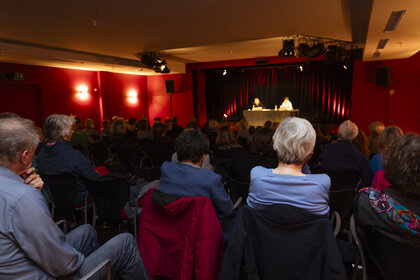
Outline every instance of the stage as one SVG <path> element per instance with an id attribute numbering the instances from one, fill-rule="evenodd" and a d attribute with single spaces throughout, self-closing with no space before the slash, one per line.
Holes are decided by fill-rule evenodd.
<path id="1" fill-rule="evenodd" d="M 285 111 L 266 109 L 262 109 L 264 110 L 244 110 L 243 112 L 243 116 L 247 119 L 248 123 L 249 126 L 253 126 L 255 127 L 259 126 L 263 126 L 266 121 L 269 120 L 273 122 L 280 122 L 284 119 L 288 117 L 298 117 L 299 115 L 299 110 L 295 110 Z"/>

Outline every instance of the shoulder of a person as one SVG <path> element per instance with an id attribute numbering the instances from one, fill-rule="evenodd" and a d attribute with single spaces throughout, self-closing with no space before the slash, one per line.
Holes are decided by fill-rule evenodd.
<path id="1" fill-rule="evenodd" d="M 255 179 L 255 178 L 266 175 L 269 169 L 266 168 L 261 166 L 257 166 L 251 169 L 251 171 L 250 176 L 251 174 L 251 178 Z"/>

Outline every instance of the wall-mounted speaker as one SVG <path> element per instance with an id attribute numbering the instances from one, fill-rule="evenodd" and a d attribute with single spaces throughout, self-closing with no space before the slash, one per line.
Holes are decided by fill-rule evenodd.
<path id="1" fill-rule="evenodd" d="M 389 88 L 391 75 L 391 70 L 390 66 L 385 66 L 387 67 L 377 67 L 376 70 L 375 81 L 377 86 L 381 86 L 385 88 Z"/>
<path id="2" fill-rule="evenodd" d="M 175 90 L 174 85 L 174 80 L 165 80 L 165 83 L 166 93 L 174 94 Z"/>

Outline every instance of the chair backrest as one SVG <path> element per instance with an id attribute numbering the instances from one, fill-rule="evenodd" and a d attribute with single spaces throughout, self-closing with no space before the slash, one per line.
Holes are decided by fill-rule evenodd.
<path id="1" fill-rule="evenodd" d="M 108 259 L 106 259 L 97 266 L 94 268 L 87 274 L 82 278 L 80 280 L 98 279 L 99 278 L 106 280 L 111 280 L 111 261 Z"/>
<path id="2" fill-rule="evenodd" d="M 353 201 L 354 197 L 361 182 L 360 176 L 357 172 L 353 171 L 335 171 L 320 169 L 318 173 L 326 173 L 330 177 L 331 181 L 331 185 L 329 199 L 330 212 L 337 211 L 340 215 L 342 223 L 342 227 L 347 228 L 350 222 L 350 217 L 352 213 Z"/>
<path id="3" fill-rule="evenodd" d="M 131 171 L 135 174 L 136 178 L 142 178 L 149 182 L 160 179 L 161 172 L 161 168 L 160 167 L 144 168 L 140 168 L 136 166 L 132 165 L 130 167 Z"/>
<path id="4" fill-rule="evenodd" d="M 231 197 L 233 201 L 237 201 L 241 196 L 242 198 L 242 203 L 245 203 L 249 192 L 249 182 L 248 182 L 237 180 L 228 176 L 227 177 L 226 179 L 227 183 L 227 187 L 230 193 Z"/>
<path id="5" fill-rule="evenodd" d="M 142 210 L 139 220 L 137 240 L 144 264 L 152 279 L 160 279 L 156 277 L 174 279 L 218 279 L 223 252 L 223 242 L 221 226 L 218 220 L 213 204 L 208 197 L 176 197 L 151 189 L 146 193 Z"/>
<path id="6" fill-rule="evenodd" d="M 77 191 L 76 177 L 70 174 L 66 174 L 48 175 L 44 174 L 40 174 L 41 177 L 45 182 L 49 189 L 54 203 L 57 210 L 62 212 L 63 215 L 68 216 L 72 210 L 72 204 L 73 198 Z"/>
<path id="7" fill-rule="evenodd" d="M 104 221 L 112 223 L 120 221 L 120 217 L 121 211 L 126 204 L 129 200 L 129 185 L 127 181 L 123 178 L 103 178 L 96 180 L 91 179 L 87 178 L 82 178 L 88 189 L 90 195 L 96 207 L 99 218 Z"/>
<path id="8" fill-rule="evenodd" d="M 381 274 L 382 279 L 388 280 L 389 279 L 419 279 L 419 274 L 418 269 L 420 266 L 420 247 L 414 247 L 408 243 L 399 242 L 391 238 L 379 231 L 373 228 L 364 228 L 365 239 L 364 244 L 368 263 L 367 268 L 368 275 L 372 270 Z M 372 267 L 374 263 L 376 267 Z"/>

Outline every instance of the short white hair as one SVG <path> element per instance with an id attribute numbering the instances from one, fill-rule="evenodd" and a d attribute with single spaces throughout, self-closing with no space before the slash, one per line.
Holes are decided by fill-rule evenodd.
<path id="1" fill-rule="evenodd" d="M 353 140 L 357 137 L 358 133 L 358 129 L 357 125 L 349 120 L 347 120 L 340 124 L 338 131 L 338 137 L 344 140 L 351 141 Z"/>
<path id="2" fill-rule="evenodd" d="M 294 117 L 292 118 L 287 118 L 283 120 L 276 130 L 273 136 L 273 147 L 276 152 L 279 161 L 288 164 L 300 164 L 313 150 L 316 139 L 316 134 L 310 122 L 305 119 Z"/>

